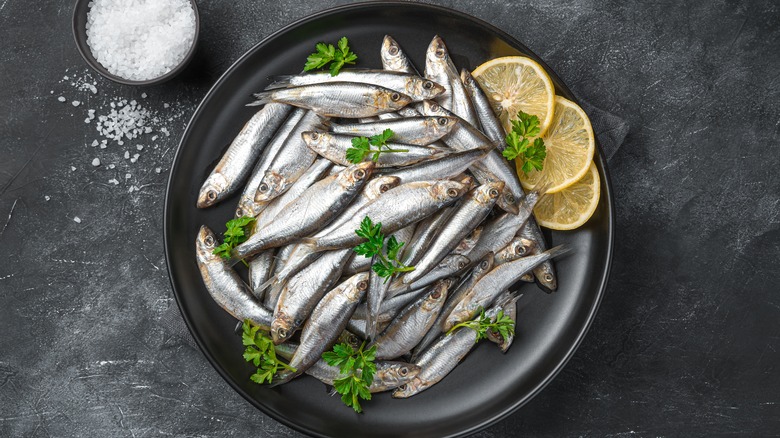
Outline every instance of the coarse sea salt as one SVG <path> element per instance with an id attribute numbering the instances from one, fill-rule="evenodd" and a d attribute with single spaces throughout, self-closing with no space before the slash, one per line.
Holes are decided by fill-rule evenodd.
<path id="1" fill-rule="evenodd" d="M 113 74 L 129 80 L 150 80 L 164 75 L 181 63 L 194 43 L 196 24 L 195 14 L 190 2 L 186 0 L 93 0 L 87 17 L 86 30 L 87 42 L 97 61 Z"/>

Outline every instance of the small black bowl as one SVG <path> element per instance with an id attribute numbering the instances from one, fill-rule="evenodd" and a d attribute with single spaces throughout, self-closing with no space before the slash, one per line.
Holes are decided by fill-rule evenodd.
<path id="1" fill-rule="evenodd" d="M 167 73 L 163 75 L 153 79 L 139 81 L 126 79 L 113 74 L 100 64 L 93 55 L 87 41 L 86 26 L 90 0 L 77 0 L 75 4 L 73 16 L 73 34 L 78 50 L 88 65 L 103 76 L 117 83 L 128 85 L 155 85 L 168 81 L 185 69 L 193 57 L 197 46 L 200 24 L 198 8 L 195 0 L 190 0 L 195 16 L 195 35 L 192 45 L 182 61 L 177 66 Z"/>

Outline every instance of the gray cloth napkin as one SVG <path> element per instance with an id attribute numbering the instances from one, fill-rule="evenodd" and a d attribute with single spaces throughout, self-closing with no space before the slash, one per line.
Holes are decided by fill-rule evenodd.
<path id="1" fill-rule="evenodd" d="M 616 115 L 593 106 L 586 101 L 580 100 L 582 107 L 588 115 L 604 156 L 609 161 L 621 146 L 629 130 L 629 125 L 625 120 Z M 172 338 L 178 338 L 183 342 L 195 348 L 196 344 L 184 321 L 177 305 L 171 305 L 163 314 L 160 319 L 160 324 Z"/>

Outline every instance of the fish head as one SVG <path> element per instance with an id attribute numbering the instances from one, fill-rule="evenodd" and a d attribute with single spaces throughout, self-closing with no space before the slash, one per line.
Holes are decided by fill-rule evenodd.
<path id="1" fill-rule="evenodd" d="M 418 365 L 400 361 L 380 361 L 376 366 L 375 378 L 382 382 L 383 386 L 390 388 L 395 388 L 404 384 L 412 380 L 421 372 L 422 368 Z"/>
<path id="2" fill-rule="evenodd" d="M 475 200 L 482 205 L 494 205 L 502 194 L 505 184 L 503 181 L 493 181 L 479 186 L 472 192 Z"/>
<path id="3" fill-rule="evenodd" d="M 438 116 L 449 117 L 454 119 L 453 126 L 449 129 L 452 130 L 459 120 L 454 114 L 447 110 L 438 103 L 432 100 L 423 100 L 419 108 L 424 116 Z"/>
<path id="4" fill-rule="evenodd" d="M 464 252 L 461 254 L 465 254 L 472 250 L 479 240 L 484 227 L 481 225 L 472 230 L 463 240 L 462 242 L 462 248 L 458 247 Z"/>
<path id="5" fill-rule="evenodd" d="M 545 292 L 550 293 L 557 291 L 557 280 L 553 269 L 550 263 L 544 263 L 534 270 L 534 274 L 536 278 L 537 283 Z"/>
<path id="6" fill-rule="evenodd" d="M 197 201 L 197 208 L 206 208 L 215 204 L 226 196 L 229 183 L 224 175 L 219 172 L 213 172 L 205 181 L 200 190 Z"/>
<path id="7" fill-rule="evenodd" d="M 470 259 L 467 256 L 459 254 L 452 254 L 443 261 L 446 262 L 450 269 L 450 272 L 457 273 L 468 267 L 471 263 Z"/>
<path id="8" fill-rule="evenodd" d="M 281 344 L 288 340 L 295 332 L 299 328 L 293 318 L 285 313 L 281 312 L 277 312 L 274 316 L 271 326 L 271 330 L 270 330 L 272 339 L 275 345 Z"/>
<path id="9" fill-rule="evenodd" d="M 426 128 L 434 132 L 439 136 L 442 137 L 449 133 L 453 128 L 458 120 L 455 117 L 443 116 L 430 116 L 426 117 L 425 122 Z"/>
<path id="10" fill-rule="evenodd" d="M 474 275 L 480 277 L 491 270 L 492 270 L 495 262 L 495 256 L 493 252 L 489 252 L 488 254 L 484 256 L 474 268 Z"/>
<path id="11" fill-rule="evenodd" d="M 426 65 L 425 67 L 426 75 L 432 74 L 434 76 L 438 76 L 442 73 L 436 73 L 444 71 L 449 60 L 449 56 L 447 48 L 442 38 L 437 35 L 436 34 L 430 43 L 426 51 Z"/>
<path id="12" fill-rule="evenodd" d="M 258 203 L 266 202 L 274 199 L 283 193 L 288 183 L 284 177 L 276 172 L 269 170 L 264 175 L 259 185 L 255 194 L 254 201 Z"/>
<path id="13" fill-rule="evenodd" d="M 358 350 L 362 343 L 361 339 L 356 335 L 348 330 L 344 330 L 339 336 L 337 343 L 345 343 Z"/>
<path id="14" fill-rule="evenodd" d="M 369 272 L 362 272 L 352 276 L 348 280 L 346 297 L 351 301 L 357 302 L 362 299 L 369 287 Z"/>
<path id="15" fill-rule="evenodd" d="M 511 250 L 514 255 L 518 257 L 523 257 L 531 254 L 536 248 L 535 243 L 531 240 L 523 238 L 517 238 L 510 244 Z"/>
<path id="16" fill-rule="evenodd" d="M 391 37 L 391 36 L 386 35 L 383 40 L 382 46 L 380 52 L 383 67 L 388 70 L 409 72 L 413 70 L 408 59 L 397 42 Z"/>
<path id="17" fill-rule="evenodd" d="M 392 394 L 392 398 L 407 398 L 412 396 L 416 394 L 425 388 L 422 382 L 417 376 L 406 383 L 401 385 L 394 390 Z"/>
<path id="18" fill-rule="evenodd" d="M 199 263 L 204 263 L 219 258 L 220 256 L 213 253 L 214 249 L 219 245 L 216 235 L 207 226 L 202 225 L 199 230 L 196 240 L 196 256 Z"/>
<path id="19" fill-rule="evenodd" d="M 375 96 L 375 106 L 378 108 L 389 108 L 393 110 L 397 110 L 405 107 L 415 100 L 406 94 L 387 89 L 382 90 L 377 90 Z"/>
<path id="20" fill-rule="evenodd" d="M 401 179 L 396 176 L 383 175 L 371 179 L 366 185 L 363 191 L 364 195 L 371 200 L 378 198 L 382 194 L 393 188 L 397 187 L 400 183 Z"/>
<path id="21" fill-rule="evenodd" d="M 447 297 L 449 286 L 447 282 L 441 281 L 437 281 L 434 285 L 421 306 L 423 311 L 431 312 L 435 309 L 440 309 Z"/>
<path id="22" fill-rule="evenodd" d="M 303 140 L 309 148 L 316 152 L 321 153 L 325 152 L 330 144 L 332 139 L 332 135 L 330 133 L 318 131 L 307 131 L 300 134 Z"/>
<path id="23" fill-rule="evenodd" d="M 468 190 L 469 187 L 457 181 L 443 180 L 442 181 L 438 181 L 431 186 L 432 195 L 438 200 L 448 205 L 453 203 L 462 197 Z"/>
<path id="24" fill-rule="evenodd" d="M 365 183 L 371 176 L 376 165 L 376 163 L 372 161 L 366 161 L 349 166 L 339 173 L 339 182 L 346 188 L 354 188 L 363 186 Z"/>
<path id="25" fill-rule="evenodd" d="M 254 202 L 252 197 L 246 196 L 242 196 L 238 204 L 234 213 L 236 219 L 243 216 L 249 216 L 256 217 L 270 202 L 266 202 L 258 203 Z"/>
<path id="26" fill-rule="evenodd" d="M 439 84 L 428 79 L 422 78 L 410 78 L 406 85 L 408 94 L 412 96 L 415 96 L 421 99 L 432 99 L 440 95 L 445 92 L 445 88 Z"/>

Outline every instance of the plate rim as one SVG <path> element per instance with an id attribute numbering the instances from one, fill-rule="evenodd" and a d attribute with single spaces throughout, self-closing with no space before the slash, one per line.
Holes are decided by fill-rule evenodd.
<path id="1" fill-rule="evenodd" d="M 225 70 L 208 90 L 188 121 L 175 152 L 169 172 L 164 201 L 163 218 L 163 231 L 164 251 L 168 276 L 177 306 L 190 334 L 201 352 L 211 365 L 228 385 L 253 406 L 269 417 L 296 431 L 312 436 L 328 438 L 329 436 L 279 416 L 258 402 L 239 386 L 217 365 L 216 360 L 197 334 L 190 316 L 184 310 L 180 293 L 175 283 L 171 263 L 169 210 L 172 202 L 171 189 L 174 174 L 179 164 L 181 151 L 185 141 L 189 139 L 190 129 L 195 119 L 199 117 L 213 97 L 213 93 L 242 62 L 274 38 L 296 27 L 329 15 L 335 15 L 346 10 L 368 7 L 414 7 L 433 12 L 449 14 L 471 21 L 496 34 L 512 46 L 521 47 L 548 71 L 552 71 L 548 65 L 535 53 L 514 37 L 497 27 L 471 14 L 444 6 L 398 0 L 392 1 L 365 1 L 341 5 L 321 10 L 298 19 L 273 32 L 247 50 Z M 608 206 L 607 223 L 608 227 L 607 238 L 606 265 L 601 276 L 596 297 L 587 315 L 586 321 L 577 334 L 575 342 L 568 348 L 564 356 L 546 376 L 530 391 L 523 397 L 499 411 L 468 428 L 445 436 L 450 437 L 467 436 L 485 429 L 508 417 L 533 399 L 552 382 L 570 361 L 581 344 L 591 327 L 605 294 L 613 262 L 615 229 L 615 207 L 612 192 L 612 184 L 603 149 L 597 138 L 596 143 L 598 153 L 594 157 L 603 173 L 602 177 L 606 190 L 602 191 L 602 199 L 606 199 Z M 574 102 L 581 106 L 580 101 L 559 77 L 559 81 L 564 91 L 572 97 Z"/>

